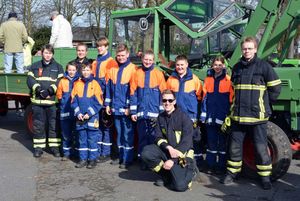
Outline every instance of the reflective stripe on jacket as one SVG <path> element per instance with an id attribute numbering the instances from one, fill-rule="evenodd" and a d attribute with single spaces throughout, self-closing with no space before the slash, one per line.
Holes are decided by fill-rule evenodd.
<path id="1" fill-rule="evenodd" d="M 92 63 L 92 71 L 95 79 L 99 84 L 103 93 L 105 94 L 105 90 L 107 81 L 107 73 L 110 68 L 118 65 L 116 61 L 111 57 L 109 53 L 103 56 L 99 55 L 98 55 L 96 60 Z"/>
<path id="2" fill-rule="evenodd" d="M 71 94 L 73 87 L 75 81 L 79 79 L 79 77 L 77 73 L 76 74 L 73 78 L 69 77 L 67 73 L 67 71 L 64 76 L 60 81 L 58 85 L 56 96 L 59 101 L 60 105 L 59 104 L 60 110 L 60 118 L 61 120 L 68 119 L 74 119 L 74 113 L 72 109 L 71 108 Z"/>
<path id="3" fill-rule="evenodd" d="M 201 121 L 211 124 L 223 124 L 224 120 L 229 113 L 230 107 L 231 102 L 232 104 L 233 94 L 233 90 L 230 78 L 226 73 L 225 68 L 221 75 L 216 78 L 214 76 L 214 70 L 210 69 L 209 71 L 212 71 L 211 76 L 206 77 L 204 81 L 203 92 L 203 99 L 201 107 Z"/>
<path id="4" fill-rule="evenodd" d="M 180 158 L 188 157 L 193 158 L 193 155 L 189 156 L 188 153 L 193 147 L 193 124 L 188 115 L 181 110 L 178 106 L 170 115 L 165 112 L 161 113 L 158 118 L 155 130 L 157 135 L 155 142 L 161 149 L 166 151 L 166 147 L 169 145 L 178 150 L 181 154 Z"/>
<path id="5" fill-rule="evenodd" d="M 180 77 L 176 71 L 174 71 L 168 79 L 167 82 L 167 89 L 169 89 L 175 93 L 176 95 L 176 104 L 181 107 L 182 110 L 188 114 L 190 118 L 194 121 L 198 119 L 199 119 L 198 105 L 198 101 L 202 100 L 201 99 L 202 86 L 201 82 L 198 77 L 193 74 L 192 73 L 190 69 L 188 68 L 185 76 L 181 78 Z"/>
<path id="6" fill-rule="evenodd" d="M 137 67 L 128 60 L 128 61 L 123 64 L 118 65 L 120 66 L 110 68 L 109 72 L 108 73 L 108 82 L 106 86 L 105 104 L 106 106 L 110 106 L 113 114 L 118 115 L 124 115 L 125 113 L 125 109 L 129 109 L 130 103 L 130 81 L 136 71 Z"/>
<path id="7" fill-rule="evenodd" d="M 29 89 L 30 89 L 31 98 L 31 102 L 34 104 L 39 105 L 52 105 L 56 104 L 55 98 L 55 94 L 57 89 L 58 84 L 60 80 L 63 76 L 63 69 L 61 65 L 57 63 L 53 58 L 48 65 L 43 60 L 41 61 L 35 62 L 29 69 L 27 80 L 27 84 Z M 41 88 L 41 92 L 43 90 L 50 90 L 54 93 L 53 94 L 49 94 L 51 98 L 45 98 L 47 99 L 41 98 L 42 97 L 36 95 L 36 90 L 37 86 Z"/>
<path id="8" fill-rule="evenodd" d="M 166 89 L 166 84 L 165 79 L 163 73 L 152 65 L 152 66 L 148 68 L 142 67 L 137 70 L 130 83 L 130 108 L 131 114 L 134 114 L 138 116 L 138 118 L 157 118 L 159 114 L 163 109 L 161 103 L 161 92 Z"/>
<path id="9" fill-rule="evenodd" d="M 267 122 L 271 114 L 271 110 L 270 103 L 275 102 L 280 93 L 281 89 L 281 82 L 271 65 L 255 56 L 250 62 L 245 61 L 243 58 L 234 66 L 231 79 L 233 83 L 234 91 L 234 96 L 233 104 L 231 108 L 231 118 L 241 124 L 258 124 Z"/>
<path id="10" fill-rule="evenodd" d="M 103 104 L 102 91 L 97 81 L 93 79 L 93 75 L 88 78 L 83 78 L 78 80 L 74 83 L 74 87 L 72 91 L 72 102 L 71 106 L 74 111 L 74 116 L 77 118 L 79 114 L 84 114 L 82 115 L 88 114 L 90 118 L 87 120 L 83 122 L 77 120 L 76 123 L 76 129 L 78 130 L 85 129 L 98 130 L 99 128 L 99 112 Z"/>

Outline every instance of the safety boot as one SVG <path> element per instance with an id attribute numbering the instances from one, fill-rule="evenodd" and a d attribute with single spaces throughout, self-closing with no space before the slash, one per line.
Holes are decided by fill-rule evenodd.
<path id="1" fill-rule="evenodd" d="M 85 160 L 81 160 L 74 166 L 77 168 L 81 168 L 87 166 L 87 161 Z"/>
<path id="2" fill-rule="evenodd" d="M 33 156 L 37 158 L 41 157 L 42 153 L 43 155 L 43 150 L 41 148 L 38 148 L 34 149 L 34 151 Z"/>
<path id="3" fill-rule="evenodd" d="M 270 177 L 266 176 L 267 177 L 262 177 L 261 180 L 261 184 L 263 189 L 266 190 L 270 190 L 272 187 L 271 180 L 270 182 Z"/>
<path id="4" fill-rule="evenodd" d="M 57 147 L 51 147 L 50 149 L 54 157 L 60 157 L 60 155 L 59 148 Z"/>
<path id="5" fill-rule="evenodd" d="M 229 185 L 233 183 L 234 182 L 234 178 L 233 175 L 232 175 L 228 173 L 220 180 L 220 183 L 227 185 Z"/>
<path id="6" fill-rule="evenodd" d="M 92 161 L 88 161 L 88 163 L 86 167 L 89 169 L 91 169 L 95 168 L 97 164 L 96 160 L 90 160 Z"/>

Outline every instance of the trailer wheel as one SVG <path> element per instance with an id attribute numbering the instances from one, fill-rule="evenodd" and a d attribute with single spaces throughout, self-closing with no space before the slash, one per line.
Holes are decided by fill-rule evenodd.
<path id="1" fill-rule="evenodd" d="M 0 96 L 0 116 L 6 116 L 8 112 L 8 101 L 6 97 L 4 96 Z"/>
<path id="2" fill-rule="evenodd" d="M 25 120 L 26 128 L 27 133 L 31 136 L 33 136 L 33 116 L 32 105 L 30 104 L 26 107 L 25 111 L 24 120 Z"/>
<path id="3" fill-rule="evenodd" d="M 271 179 L 274 181 L 281 177 L 287 172 L 291 162 L 292 158 L 292 151 L 291 151 L 289 139 L 281 128 L 272 122 L 268 122 L 267 126 L 268 128 L 267 132 L 268 144 L 268 150 L 272 160 L 272 172 Z M 246 176 L 252 178 L 257 178 L 258 176 L 255 163 L 254 148 L 252 141 L 248 138 L 246 138 L 244 143 L 243 152 L 243 169 L 242 173 Z"/>

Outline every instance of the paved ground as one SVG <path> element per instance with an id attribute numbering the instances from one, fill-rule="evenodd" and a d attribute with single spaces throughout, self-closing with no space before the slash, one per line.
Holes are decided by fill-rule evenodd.
<path id="1" fill-rule="evenodd" d="M 117 166 L 110 165 L 109 162 L 102 164 L 91 170 L 85 168 L 79 169 L 75 169 L 73 161 L 62 161 L 45 152 L 41 159 L 32 158 L 31 138 L 26 134 L 22 117 L 17 117 L 12 111 L 5 117 L 0 117 L 0 201 L 30 201 L 34 200 L 41 201 L 92 201 L 97 200 L 110 201 L 114 200 L 133 201 L 170 201 L 185 200 L 183 201 L 196 200 L 206 201 L 213 200 L 234 201 L 238 200 L 245 201 L 255 200 L 262 201 L 295 201 L 300 199 L 300 161 L 293 160 L 290 168 L 287 174 L 280 180 L 274 183 L 274 188 L 269 191 L 262 190 L 257 182 L 242 177 L 236 184 L 229 186 L 220 185 L 216 176 L 201 175 L 201 182 L 195 182 L 191 191 L 188 191 L 183 193 L 173 192 L 165 188 L 153 186 L 153 181 L 157 178 L 151 171 L 140 171 L 137 165 L 133 166 L 127 171 L 120 170 Z"/>

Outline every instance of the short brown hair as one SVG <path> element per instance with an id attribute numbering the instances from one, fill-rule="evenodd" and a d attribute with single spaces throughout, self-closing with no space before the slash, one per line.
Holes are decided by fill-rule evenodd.
<path id="1" fill-rule="evenodd" d="M 43 46 L 41 51 L 43 54 L 44 50 L 48 50 L 50 52 L 54 55 L 54 49 L 52 45 L 48 44 L 47 44 Z"/>
<path id="2" fill-rule="evenodd" d="M 240 44 L 242 48 L 242 45 L 247 42 L 252 42 L 253 43 L 255 48 L 257 48 L 257 39 L 255 37 L 251 36 L 247 36 L 242 39 Z"/>
<path id="3" fill-rule="evenodd" d="M 84 46 L 86 49 L 87 52 L 88 48 L 86 44 L 81 42 L 80 42 L 76 45 L 76 49 L 77 51 L 79 46 Z"/>
<path id="4" fill-rule="evenodd" d="M 66 70 L 67 70 L 69 66 L 75 66 L 77 70 L 77 65 L 75 61 L 71 61 L 69 62 L 68 62 L 66 66 Z"/>
<path id="5" fill-rule="evenodd" d="M 215 57 L 212 61 L 211 65 L 212 67 L 214 62 L 219 61 L 223 64 L 225 64 L 225 58 L 221 55 L 219 55 Z"/>
<path id="6" fill-rule="evenodd" d="M 121 43 L 121 44 L 118 45 L 116 49 L 116 53 L 118 53 L 124 51 L 129 52 L 128 48 L 126 44 Z"/>
<path id="7" fill-rule="evenodd" d="M 92 65 L 87 63 L 88 64 L 82 64 L 81 67 L 81 72 L 84 68 L 88 68 L 92 69 Z"/>
<path id="8" fill-rule="evenodd" d="M 143 57 L 145 57 L 145 55 L 152 55 L 154 59 L 155 57 L 153 50 L 149 49 L 150 50 L 146 50 L 143 54 Z"/>
<path id="9" fill-rule="evenodd" d="M 176 96 L 174 92 L 169 89 L 164 90 L 161 94 L 162 98 L 164 95 L 171 94 L 172 94 L 175 100 L 176 98 Z"/>
<path id="10" fill-rule="evenodd" d="M 109 44 L 109 39 L 108 41 L 107 37 L 103 36 L 99 38 L 96 42 L 97 47 L 102 46 L 108 46 Z"/>
<path id="11" fill-rule="evenodd" d="M 180 60 L 186 60 L 184 61 L 188 62 L 188 59 L 186 55 L 178 55 L 175 60 L 175 63 Z"/>

